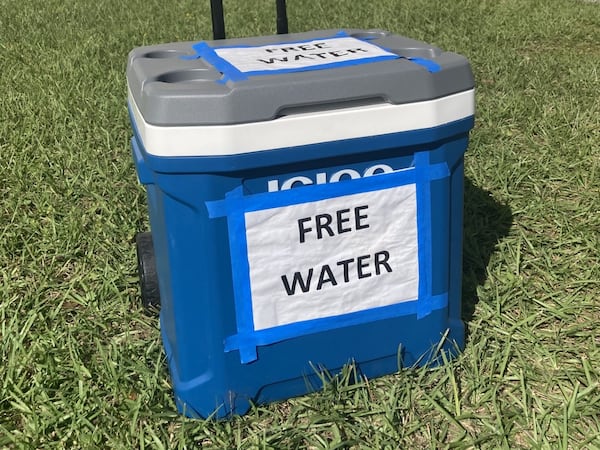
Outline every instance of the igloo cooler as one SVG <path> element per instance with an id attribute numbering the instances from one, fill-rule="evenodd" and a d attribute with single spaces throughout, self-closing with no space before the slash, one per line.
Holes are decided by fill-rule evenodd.
<path id="1" fill-rule="evenodd" d="M 134 133 L 132 145 L 137 174 L 147 193 L 151 232 L 138 238 L 142 294 L 146 303 L 160 303 L 160 327 L 178 409 L 189 417 L 224 417 L 247 412 L 251 404 L 285 399 L 320 388 L 324 371 L 333 376 L 351 362 L 360 376 L 375 378 L 415 364 L 436 364 L 441 351 L 454 356 L 464 345 L 464 327 L 461 317 L 461 278 L 463 187 L 463 157 L 474 120 L 474 81 L 466 58 L 411 39 L 378 30 L 326 30 L 306 33 L 213 41 L 172 43 L 138 48 L 130 52 L 127 71 L 129 109 Z"/>

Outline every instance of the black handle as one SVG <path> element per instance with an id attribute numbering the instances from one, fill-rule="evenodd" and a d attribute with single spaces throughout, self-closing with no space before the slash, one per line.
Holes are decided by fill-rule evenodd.
<path id="1" fill-rule="evenodd" d="M 216 40 L 225 39 L 225 28 L 224 19 L 223 4 L 222 0 L 211 0 L 210 4 L 211 4 L 212 27 L 213 29 L 213 39 Z"/>
<path id="2" fill-rule="evenodd" d="M 213 39 L 216 40 L 225 39 L 226 34 L 225 31 L 223 4 L 223 0 L 210 0 L 213 34 Z M 288 34 L 288 23 L 286 7 L 286 0 L 276 0 L 276 13 L 277 17 L 276 22 L 277 30 L 277 34 Z"/>
<path id="3" fill-rule="evenodd" d="M 277 34 L 288 34 L 288 22 L 286 8 L 286 0 L 276 0 L 276 11 L 277 17 L 276 21 L 277 27 Z"/>

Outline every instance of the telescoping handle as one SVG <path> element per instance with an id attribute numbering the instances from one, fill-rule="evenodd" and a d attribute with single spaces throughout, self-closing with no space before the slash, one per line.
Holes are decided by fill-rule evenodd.
<path id="1" fill-rule="evenodd" d="M 211 11 L 213 34 L 213 39 L 216 40 L 225 39 L 225 30 L 224 17 L 223 4 L 222 0 L 211 0 Z"/>
<path id="2" fill-rule="evenodd" d="M 276 11 L 277 17 L 276 22 L 277 30 L 277 34 L 288 34 L 288 22 L 286 8 L 286 0 L 276 0 Z"/>
<path id="3" fill-rule="evenodd" d="M 213 34 L 213 39 L 216 40 L 225 39 L 226 34 L 225 31 L 223 4 L 223 0 L 210 0 Z M 286 0 L 276 0 L 276 11 L 277 17 L 276 22 L 277 30 L 277 34 L 288 34 L 288 22 L 286 8 Z"/>

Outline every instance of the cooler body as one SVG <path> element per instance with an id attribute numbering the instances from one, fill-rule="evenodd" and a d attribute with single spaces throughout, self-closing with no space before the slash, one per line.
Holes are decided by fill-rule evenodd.
<path id="1" fill-rule="evenodd" d="M 394 372 L 404 367 L 435 362 L 441 350 L 453 355 L 464 346 L 464 327 L 461 316 L 463 160 L 474 115 L 473 81 L 466 59 L 424 44 L 380 31 L 343 30 L 214 42 L 169 44 L 133 50 L 128 65 L 129 106 L 134 132 L 132 145 L 138 176 L 146 188 L 161 300 L 160 325 L 178 408 L 189 417 L 222 417 L 246 412 L 251 404 L 285 399 L 320 388 L 323 372 L 335 374 L 346 364 L 355 363 L 359 375 L 371 378 Z M 288 62 L 349 57 L 346 61 L 311 66 L 287 67 Z M 261 64 L 282 63 L 284 68 L 258 70 L 236 54 Z"/>

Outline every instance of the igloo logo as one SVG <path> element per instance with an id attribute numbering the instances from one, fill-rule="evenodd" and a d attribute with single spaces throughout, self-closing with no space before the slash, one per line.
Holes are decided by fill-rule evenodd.
<path id="1" fill-rule="evenodd" d="M 366 168 L 363 172 L 350 168 L 346 168 L 335 171 L 329 175 L 327 172 L 320 172 L 310 175 L 300 175 L 289 178 L 281 182 L 277 179 L 267 180 L 268 192 L 274 192 L 288 190 L 294 187 L 309 185 L 319 185 L 338 182 L 344 179 L 355 179 L 367 177 L 380 174 L 396 172 L 397 170 L 386 164 L 377 164 Z"/>

